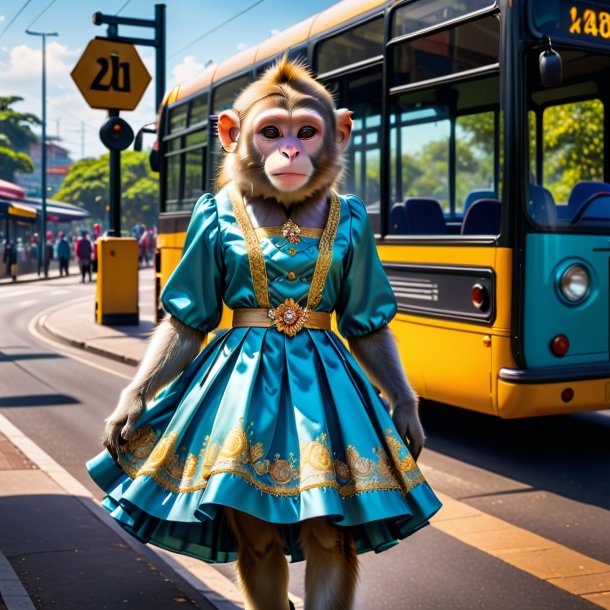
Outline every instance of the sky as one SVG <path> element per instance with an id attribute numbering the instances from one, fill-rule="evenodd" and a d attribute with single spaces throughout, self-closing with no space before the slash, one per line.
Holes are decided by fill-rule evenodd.
<path id="1" fill-rule="evenodd" d="M 93 12 L 99 11 L 105 14 L 154 20 L 155 0 L 0 0 L 0 96 L 16 95 L 25 98 L 13 106 L 15 110 L 42 115 L 42 37 L 25 34 L 27 29 L 39 32 L 57 33 L 57 37 L 48 37 L 46 45 L 47 75 L 47 135 L 60 137 L 60 144 L 69 150 L 73 160 L 100 155 L 107 152 L 99 140 L 99 128 L 106 120 L 106 111 L 90 109 L 69 75 L 90 39 L 106 35 L 106 26 L 95 26 L 92 21 Z M 167 54 L 166 85 L 168 89 L 179 82 L 197 75 L 210 62 L 218 63 L 242 50 L 258 44 L 274 34 L 335 4 L 337 0 L 309 0 L 302 2 L 291 0 L 228 0 L 213 2 L 202 0 L 166 0 L 166 41 Z M 148 87 L 136 110 L 120 113 L 136 130 L 155 119 L 154 80 Z M 155 72 L 154 47 L 139 46 L 138 51 L 151 76 Z M 146 38 L 152 37 L 152 29 L 119 27 L 119 35 Z"/>

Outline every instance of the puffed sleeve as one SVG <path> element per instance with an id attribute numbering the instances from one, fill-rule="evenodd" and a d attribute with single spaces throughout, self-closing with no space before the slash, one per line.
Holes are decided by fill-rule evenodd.
<path id="1" fill-rule="evenodd" d="M 207 193 L 199 199 L 194 208 L 187 232 L 181 260 L 170 277 L 162 293 L 161 300 L 166 311 L 185 325 L 207 332 L 215 329 L 221 319 L 224 276 L 224 267 L 215 198 Z"/>
<path id="2" fill-rule="evenodd" d="M 395 297 L 378 255 L 374 236 L 369 223 L 365 206 L 357 197 L 349 196 L 347 200 L 351 216 L 351 245 L 344 261 L 345 267 L 341 288 L 336 306 L 339 332 L 346 338 L 370 333 L 388 324 L 396 314 L 397 305 Z"/>

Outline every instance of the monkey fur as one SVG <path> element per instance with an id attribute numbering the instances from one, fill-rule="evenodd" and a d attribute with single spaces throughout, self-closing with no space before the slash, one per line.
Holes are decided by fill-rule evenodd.
<path id="1" fill-rule="evenodd" d="M 332 95 L 303 68 L 284 59 L 241 93 L 232 109 L 220 113 L 218 127 L 220 140 L 226 153 L 217 182 L 218 189 L 232 182 L 239 188 L 254 227 L 281 225 L 290 218 L 301 227 L 324 228 L 328 215 L 330 190 L 343 171 L 342 153 L 348 142 L 351 129 L 351 112 L 345 109 L 335 110 Z M 130 439 L 146 402 L 174 378 L 194 359 L 204 338 L 202 334 L 170 317 L 162 322 L 155 332 L 135 378 L 121 394 L 118 406 L 107 420 L 104 444 L 115 455 L 120 444 Z M 353 606 L 358 570 L 358 562 L 351 530 L 333 525 L 322 517 L 301 522 L 299 540 L 307 561 L 305 610 L 349 610 Z M 238 541 L 238 573 L 248 610 L 288 610 L 288 567 L 283 552 L 283 542 L 278 527 L 231 508 L 226 508 L 225 513 Z M 352 353 L 370 379 L 388 398 L 397 430 L 409 445 L 412 454 L 417 460 L 424 442 L 424 433 L 418 417 L 418 400 L 403 370 L 393 335 L 387 326 L 367 335 L 348 339 Z"/>

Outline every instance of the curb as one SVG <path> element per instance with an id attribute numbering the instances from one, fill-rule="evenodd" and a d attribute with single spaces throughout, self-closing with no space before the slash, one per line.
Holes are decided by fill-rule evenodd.
<path id="1" fill-rule="evenodd" d="M 0 550 L 0 608 L 6 608 L 6 610 L 35 610 L 35 607 L 31 599 L 5 555 Z"/>
<path id="2" fill-rule="evenodd" d="M 58 306 L 46 311 L 35 319 L 35 326 L 47 332 L 55 340 L 60 343 L 70 345 L 113 360 L 135 367 L 139 366 L 140 360 L 125 355 L 111 350 L 99 347 L 92 343 L 79 339 L 68 337 L 62 332 L 57 329 L 48 321 L 48 317 L 57 311 L 64 308 L 65 304 Z M 81 300 L 90 299 L 90 296 L 79 299 L 73 299 L 72 303 L 77 302 Z"/>

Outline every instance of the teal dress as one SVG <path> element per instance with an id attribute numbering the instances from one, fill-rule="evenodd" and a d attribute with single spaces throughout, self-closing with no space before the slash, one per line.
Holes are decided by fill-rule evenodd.
<path id="1" fill-rule="evenodd" d="M 441 506 L 399 436 L 381 399 L 339 337 L 332 331 L 305 327 L 293 337 L 273 327 L 241 327 L 216 331 L 215 337 L 175 381 L 149 403 L 138 424 L 137 437 L 122 447 L 116 463 L 105 450 L 87 464 L 91 476 L 107 494 L 102 504 L 120 525 L 139 540 L 210 562 L 225 562 L 237 559 L 237 543 L 222 509 L 229 506 L 281 526 L 286 554 L 296 561 L 304 558 L 298 543 L 298 522 L 323 515 L 339 526 L 352 528 L 358 552 L 385 550 L 423 526 Z M 253 230 L 243 202 L 226 189 L 215 195 L 203 195 L 194 208 L 181 260 L 162 293 L 164 308 L 184 324 L 208 333 L 219 325 L 223 302 L 231 309 L 281 305 L 287 298 L 320 312 L 337 312 L 338 328 L 344 338 L 367 334 L 387 325 L 396 313 L 396 301 L 378 256 L 364 205 L 356 196 L 333 197 L 325 231 L 303 228 L 296 240 L 276 227 Z"/>

